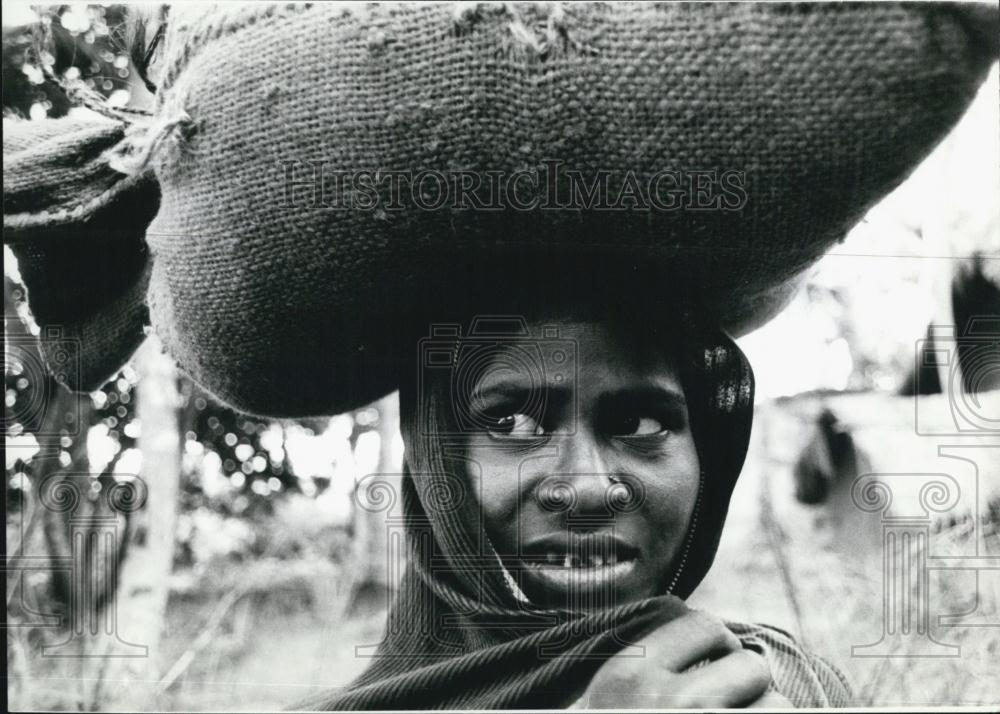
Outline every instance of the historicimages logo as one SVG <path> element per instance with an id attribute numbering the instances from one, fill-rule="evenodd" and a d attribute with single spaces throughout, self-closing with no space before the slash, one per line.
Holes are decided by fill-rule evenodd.
<path id="1" fill-rule="evenodd" d="M 583 171 L 567 168 L 559 160 L 545 160 L 536 166 L 513 171 L 495 170 L 413 171 L 369 170 L 347 171 L 334 169 L 323 160 L 283 161 L 283 206 L 391 212 L 412 209 L 431 211 L 441 210 L 514 211 L 555 210 L 620 211 L 740 211 L 748 202 L 745 172 L 729 169 L 709 168 L 689 170 L 664 169 L 642 177 L 632 170 L 616 171 L 605 169 Z"/>

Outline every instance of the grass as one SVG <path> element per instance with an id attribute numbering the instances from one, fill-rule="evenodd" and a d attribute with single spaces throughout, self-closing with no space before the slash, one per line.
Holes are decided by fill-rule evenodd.
<path id="1" fill-rule="evenodd" d="M 900 640 L 889 653 L 892 657 L 865 657 L 853 648 L 878 642 L 883 634 L 883 513 L 862 513 L 850 500 L 850 483 L 839 484 L 823 506 L 806 506 L 794 501 L 791 466 L 805 439 L 806 422 L 795 404 L 770 406 L 758 413 L 753 447 L 737 488 L 715 566 L 691 602 L 728 619 L 769 623 L 795 634 L 808 648 L 833 661 L 853 682 L 857 706 L 998 705 L 1000 698 L 1000 570 L 928 570 L 926 598 L 930 638 L 958 648 L 947 657 L 926 656 L 926 639 Z M 856 424 L 855 438 L 870 460 L 870 473 L 920 475 L 937 472 L 948 474 L 964 485 L 977 477 L 982 499 L 1000 480 L 999 465 L 986 458 L 977 459 L 978 472 L 965 462 L 940 457 L 938 446 L 958 442 L 973 446 L 986 442 L 970 437 L 937 439 L 916 434 L 905 418 L 913 414 L 913 402 L 887 396 L 852 405 L 850 398 L 842 398 L 834 410 L 848 423 L 855 412 L 863 423 Z M 974 530 L 966 501 L 944 514 L 933 514 L 927 549 L 912 554 L 909 567 L 917 567 L 922 559 L 934 566 L 933 556 L 985 554 L 1000 556 L 995 509 L 979 508 L 985 522 Z M 948 617 L 972 613 L 973 626 L 949 626 Z M 894 508 L 905 509 L 905 489 L 896 488 Z M 968 458 L 984 455 L 969 449 Z"/>
<path id="2" fill-rule="evenodd" d="M 855 704 L 882 706 L 982 705 L 996 707 L 1000 697 L 1000 571 L 929 571 L 930 635 L 939 642 L 961 647 L 953 658 L 920 657 L 901 646 L 891 658 L 856 657 L 851 648 L 877 641 L 882 633 L 882 515 L 857 513 L 840 487 L 823 507 L 801 506 L 792 496 L 791 465 L 803 441 L 807 421 L 787 405 L 759 414 L 754 444 L 734 496 L 716 563 L 690 603 L 727 619 L 769 623 L 793 633 L 809 648 L 837 664 L 855 684 Z M 169 602 L 163 638 L 155 655 L 161 674 L 190 659 L 169 688 L 159 692 L 157 681 L 123 683 L 152 709 L 226 711 L 278 710 L 320 690 L 344 685 L 364 669 L 368 661 L 355 657 L 355 646 L 379 641 L 385 612 L 347 613 L 348 575 L 336 565 L 316 560 L 261 562 L 211 569 L 184 585 L 178 583 Z M 73 662 L 40 662 L 29 641 L 8 630 L 8 662 L 13 663 L 10 694 L 12 709 L 86 709 L 86 684 Z M 876 471 L 897 472 L 915 463 L 926 470 L 952 469 L 960 477 L 958 462 L 938 460 L 935 442 L 916 438 L 899 423 L 894 411 L 867 404 L 860 411 L 869 422 L 857 431 L 859 445 L 869 453 Z M 997 522 L 987 522 L 975 532 L 969 521 L 947 515 L 928 545 L 931 555 L 1000 554 Z M 219 615 L 201 649 L 191 650 L 229 592 L 237 586 L 247 590 Z M 950 626 L 940 617 L 974 612 L 980 626 Z M 980 464 L 980 485 L 998 484 L 997 474 Z M 111 700 L 100 702 L 103 710 L 117 709 L 113 696 L 121 687 L 107 686 Z M 838 413 L 847 420 L 849 409 L 843 406 Z"/>

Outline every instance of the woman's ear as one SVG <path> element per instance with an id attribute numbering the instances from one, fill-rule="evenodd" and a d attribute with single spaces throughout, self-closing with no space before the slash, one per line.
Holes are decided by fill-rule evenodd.
<path id="1" fill-rule="evenodd" d="M 4 241 L 16 258 L 31 312 L 40 329 L 40 348 L 48 369 L 66 386 L 75 391 L 91 391 L 113 376 L 143 341 L 147 315 L 145 295 L 150 263 L 144 235 L 159 206 L 159 189 L 152 172 L 128 177 L 110 168 L 107 152 L 125 138 L 125 124 L 94 114 L 36 121 L 4 119 Z"/>

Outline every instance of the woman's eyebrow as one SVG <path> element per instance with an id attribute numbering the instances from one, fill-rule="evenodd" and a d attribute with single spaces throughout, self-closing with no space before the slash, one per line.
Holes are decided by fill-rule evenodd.
<path id="1" fill-rule="evenodd" d="M 600 401 L 614 405 L 631 404 L 654 405 L 661 408 L 686 409 L 687 405 L 684 394 L 678 390 L 656 385 L 633 385 L 610 391 L 601 396 Z"/>
<path id="2" fill-rule="evenodd" d="M 560 402 L 570 397 L 570 387 L 562 385 L 534 385 L 511 381 L 495 381 L 481 387 L 477 386 L 472 391 L 470 400 L 474 403 L 492 403 L 513 401 L 519 403 L 528 403 L 532 398 L 540 395 L 544 397 L 544 403 L 551 403 Z"/>

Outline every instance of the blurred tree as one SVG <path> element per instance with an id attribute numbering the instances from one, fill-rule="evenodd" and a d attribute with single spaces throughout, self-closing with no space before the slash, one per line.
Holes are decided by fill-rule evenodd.
<path id="1" fill-rule="evenodd" d="M 392 568 L 389 535 L 394 526 L 390 519 L 394 510 L 380 506 L 401 502 L 401 464 L 394 448 L 395 437 L 399 427 L 398 397 L 394 393 L 373 404 L 366 412 L 374 411 L 377 417 L 374 421 L 355 419 L 351 439 L 353 450 L 362 434 L 373 432 L 378 435 L 379 447 L 377 464 L 373 475 L 358 471 L 356 488 L 364 489 L 368 477 L 374 475 L 380 483 L 372 488 L 384 489 L 389 500 L 372 503 L 368 508 L 361 505 L 374 498 L 369 497 L 376 494 L 356 493 L 352 524 L 353 547 L 352 570 L 353 582 L 348 607 L 351 612 L 362 612 L 386 606 L 395 586 L 390 580 Z M 405 553 L 405 548 L 399 548 L 400 554 Z"/>
<path id="2" fill-rule="evenodd" d="M 169 575 L 172 569 L 177 515 L 179 476 L 181 468 L 181 439 L 178 427 L 180 401 L 174 363 L 163 351 L 158 340 L 150 339 L 141 347 L 134 360 L 139 377 L 137 388 L 137 419 L 142 421 L 138 439 L 142 458 L 142 489 L 137 495 L 146 502 L 132 520 L 128 538 L 131 543 L 130 558 L 120 565 L 121 596 L 117 605 L 118 641 L 110 641 L 105 651 L 112 655 L 123 640 L 146 648 L 146 656 L 113 659 L 97 680 L 92 700 L 96 704 L 103 700 L 102 686 L 119 681 L 155 681 L 166 664 L 160 661 L 160 643 L 169 591 Z M 157 705 L 148 698 L 148 692 L 128 689 L 115 696 L 115 705 L 148 709 Z"/>

